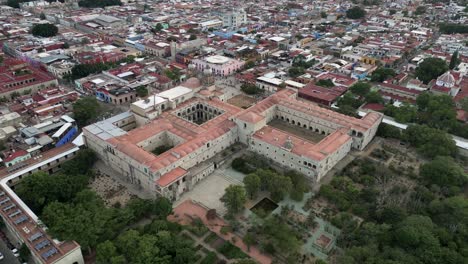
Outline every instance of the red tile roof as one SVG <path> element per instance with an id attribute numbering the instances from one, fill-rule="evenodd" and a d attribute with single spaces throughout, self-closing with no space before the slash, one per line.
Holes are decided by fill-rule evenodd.
<path id="1" fill-rule="evenodd" d="M 162 187 L 168 186 L 171 183 L 179 179 L 188 173 L 187 172 L 187 171 L 179 167 L 178 167 L 161 176 L 157 181 L 158 185 L 159 185 Z"/>

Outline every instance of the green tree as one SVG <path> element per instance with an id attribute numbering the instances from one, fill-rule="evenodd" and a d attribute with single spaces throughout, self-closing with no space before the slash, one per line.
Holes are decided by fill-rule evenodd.
<path id="1" fill-rule="evenodd" d="M 305 73 L 305 72 L 304 68 L 300 67 L 291 67 L 288 71 L 289 75 L 293 78 L 297 77 Z"/>
<path id="2" fill-rule="evenodd" d="M 101 111 L 101 107 L 97 101 L 96 98 L 92 97 L 85 97 L 76 101 L 73 105 L 73 111 L 74 117 L 78 125 L 81 127 L 85 126 L 96 120 L 96 118 L 100 115 Z"/>
<path id="3" fill-rule="evenodd" d="M 259 177 L 255 173 L 251 173 L 246 176 L 243 181 L 247 195 L 251 198 L 249 199 L 253 199 L 256 197 L 257 193 L 259 190 L 261 185 L 261 181 Z"/>
<path id="4" fill-rule="evenodd" d="M 459 60 L 459 53 L 457 49 L 452 55 L 449 65 L 449 69 L 452 70 L 458 65 L 460 61 Z"/>
<path id="5" fill-rule="evenodd" d="M 437 129 L 431 128 L 425 125 L 410 125 L 405 131 L 404 136 L 407 141 L 415 147 L 416 147 L 418 151 L 425 156 L 431 158 L 438 156 L 454 156 L 458 153 L 458 149 L 454 141 L 448 134 L 443 131 Z"/>
<path id="6" fill-rule="evenodd" d="M 29 207 L 40 214 L 45 206 L 53 201 L 57 201 L 66 202 L 72 200 L 76 194 L 87 186 L 89 179 L 87 176 L 81 175 L 50 175 L 44 172 L 37 172 L 25 178 L 24 178 L 20 185 L 18 185 L 15 191 Z"/>
<path id="7" fill-rule="evenodd" d="M 328 79 L 323 80 L 323 79 L 320 80 L 315 83 L 315 84 L 319 86 L 326 87 L 331 87 L 335 86 L 335 85 L 332 80 Z"/>
<path id="8" fill-rule="evenodd" d="M 296 201 L 302 201 L 303 199 L 304 193 L 308 191 L 308 183 L 304 175 L 295 171 L 290 171 L 285 174 L 285 176 L 290 178 L 292 186 L 289 194 L 291 198 L 292 199 Z"/>
<path id="9" fill-rule="evenodd" d="M 384 103 L 384 100 L 380 93 L 376 91 L 371 91 L 365 95 L 365 101 L 368 103 L 377 103 L 381 104 Z"/>
<path id="10" fill-rule="evenodd" d="M 192 34 L 189 36 L 189 40 L 196 40 L 197 38 L 198 37 L 194 34 Z"/>
<path id="11" fill-rule="evenodd" d="M 278 174 L 275 173 L 273 177 L 269 180 L 268 187 L 268 189 L 271 195 L 271 198 L 276 201 L 281 201 L 284 197 L 287 194 L 291 191 L 292 187 L 292 183 L 290 178 L 282 175 Z"/>
<path id="12" fill-rule="evenodd" d="M 228 214 L 233 215 L 237 214 L 238 213 L 244 208 L 244 204 L 246 201 L 246 195 L 245 190 L 242 186 L 238 185 L 229 185 L 231 186 L 227 187 L 224 194 L 220 199 L 224 204 L 228 211 Z"/>
<path id="13" fill-rule="evenodd" d="M 20 258 L 23 262 L 27 262 L 29 259 L 31 255 L 31 253 L 26 243 L 23 243 L 20 248 L 19 251 Z"/>
<path id="14" fill-rule="evenodd" d="M 175 68 L 171 70 L 170 69 L 166 69 L 164 72 L 166 76 L 170 78 L 172 80 L 176 81 L 180 80 L 180 76 L 181 76 L 180 70 L 176 68 Z"/>
<path id="15" fill-rule="evenodd" d="M 444 73 L 449 69 L 448 66 L 445 61 L 439 58 L 427 58 L 421 63 L 420 63 L 416 69 L 416 75 L 423 83 L 427 84 L 432 80 L 437 78 Z"/>
<path id="16" fill-rule="evenodd" d="M 19 4 L 25 1 L 23 0 L 7 0 L 6 4 L 11 7 L 14 8 L 20 8 Z"/>
<path id="17" fill-rule="evenodd" d="M 440 24 L 439 25 L 439 29 L 442 34 L 454 34 L 458 33 L 463 34 L 468 33 L 468 25 L 464 24 L 446 23 L 442 23 Z"/>
<path id="18" fill-rule="evenodd" d="M 452 99 L 449 95 L 437 95 L 429 93 L 423 93 L 418 96 L 416 101 L 418 108 L 419 113 L 418 116 L 418 122 L 422 124 L 427 124 L 428 126 L 445 130 L 450 130 L 457 125 L 456 116 L 455 105 Z"/>
<path id="19" fill-rule="evenodd" d="M 241 90 L 245 93 L 251 95 L 257 94 L 263 91 L 254 84 L 248 83 L 243 83 L 241 86 Z"/>
<path id="20" fill-rule="evenodd" d="M 437 156 L 434 160 L 422 165 L 420 168 L 420 174 L 428 183 L 432 184 L 436 184 L 440 186 L 462 186 L 468 182 L 468 174 L 465 173 L 462 167 L 459 166 L 451 157 L 443 156 Z"/>
<path id="21" fill-rule="evenodd" d="M 461 108 L 462 109 L 466 112 L 468 112 L 468 97 L 463 98 L 460 102 Z"/>
<path id="22" fill-rule="evenodd" d="M 105 264 L 111 262 L 112 258 L 117 256 L 118 255 L 117 250 L 113 242 L 112 242 L 108 240 L 104 242 L 97 245 L 96 250 L 96 263 L 99 264 Z"/>
<path id="23" fill-rule="evenodd" d="M 366 11 L 358 6 L 355 6 L 347 10 L 346 15 L 347 18 L 352 19 L 360 19 L 365 17 L 366 13 Z"/>
<path id="24" fill-rule="evenodd" d="M 50 202 L 44 209 L 42 215 L 42 219 L 49 228 L 49 232 L 54 236 L 62 240 L 76 240 L 83 248 L 89 251 L 98 244 L 101 237 L 106 230 L 107 225 L 112 216 L 107 210 L 103 210 L 104 206 L 102 201 L 96 194 L 89 190 L 85 190 L 77 194 L 73 204 L 68 204 L 57 202 Z"/>
<path id="25" fill-rule="evenodd" d="M 40 18 L 41 20 L 45 20 L 46 18 L 45 14 L 42 12 L 41 11 Z"/>
<path id="26" fill-rule="evenodd" d="M 55 36 L 58 32 L 58 28 L 54 25 L 49 23 L 45 23 L 43 24 L 37 24 L 32 27 L 32 31 L 31 32 L 34 36 L 39 37 L 50 37 Z"/>
<path id="27" fill-rule="evenodd" d="M 360 81 L 356 83 L 350 87 L 350 91 L 354 94 L 361 96 L 364 96 L 370 92 L 371 87 L 372 87 L 370 83 Z"/>
<path id="28" fill-rule="evenodd" d="M 262 234 L 266 235 L 269 242 L 273 244 L 276 249 L 276 251 L 280 251 L 284 254 L 288 256 L 296 253 L 299 249 L 301 244 L 297 237 L 297 233 L 286 224 L 277 218 L 273 217 L 266 219 L 261 227 Z"/>
<path id="29" fill-rule="evenodd" d="M 15 91 L 11 93 L 10 96 L 12 100 L 13 100 L 21 96 L 21 94 L 19 92 Z"/>
<path id="30" fill-rule="evenodd" d="M 177 38 L 173 36 L 170 36 L 165 39 L 169 42 L 176 42 L 177 40 Z"/>
<path id="31" fill-rule="evenodd" d="M 250 247 L 256 243 L 256 241 L 255 237 L 252 233 L 248 232 L 243 238 L 243 242 L 247 245 L 248 250 L 250 251 Z"/>
<path id="32" fill-rule="evenodd" d="M 328 15 L 327 14 L 325 11 L 323 11 L 320 13 L 322 19 L 323 18 L 327 18 Z"/>
<path id="33" fill-rule="evenodd" d="M 161 23 L 157 23 L 155 27 L 154 26 L 154 30 L 157 32 L 160 32 L 163 28 L 162 24 Z"/>
<path id="34" fill-rule="evenodd" d="M 81 0 L 77 2 L 80 7 L 97 8 L 103 8 L 109 6 L 113 6 L 122 5 L 122 2 L 119 0 Z"/>
<path id="35" fill-rule="evenodd" d="M 339 109 L 335 110 L 338 112 L 342 114 L 350 116 L 357 117 L 357 109 L 350 105 L 344 104 L 339 105 Z"/>
<path id="36" fill-rule="evenodd" d="M 148 90 L 147 88 L 143 86 L 140 86 L 136 88 L 136 92 L 139 97 L 144 97 L 148 95 Z"/>
<path id="37" fill-rule="evenodd" d="M 416 8 L 415 15 L 417 15 L 418 16 L 423 14 L 426 13 L 426 7 L 424 6 L 419 6 Z"/>
<path id="38" fill-rule="evenodd" d="M 373 82 L 383 82 L 389 78 L 395 76 L 396 74 L 396 73 L 393 69 L 380 67 L 372 73 L 371 80 Z"/>

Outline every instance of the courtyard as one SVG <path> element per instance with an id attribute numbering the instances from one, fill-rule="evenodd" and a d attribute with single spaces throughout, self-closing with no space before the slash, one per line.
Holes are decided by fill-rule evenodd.
<path id="1" fill-rule="evenodd" d="M 278 119 L 274 119 L 267 124 L 270 126 L 286 132 L 307 140 L 314 143 L 318 143 L 320 141 L 324 138 L 325 138 L 325 135 L 317 133 L 315 131 L 295 125 L 293 125 L 283 120 Z"/>
<path id="2" fill-rule="evenodd" d="M 238 107 L 241 108 L 245 109 L 253 105 L 256 101 L 257 100 L 249 96 L 242 94 L 238 94 L 240 95 L 237 95 L 226 101 L 228 102 L 228 103 Z"/>
<path id="3" fill-rule="evenodd" d="M 224 194 L 226 188 L 231 184 L 238 185 L 242 185 L 242 182 L 245 175 L 230 168 L 231 161 L 228 161 L 210 175 L 195 185 L 193 189 L 185 193 L 174 203 L 174 207 L 188 200 L 196 201 L 211 209 L 215 209 L 219 214 L 223 215 L 226 213 L 226 209 L 220 199 Z"/>

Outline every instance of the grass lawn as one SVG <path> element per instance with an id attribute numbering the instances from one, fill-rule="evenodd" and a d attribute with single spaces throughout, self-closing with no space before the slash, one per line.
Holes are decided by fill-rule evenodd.
<path id="1" fill-rule="evenodd" d="M 220 247 L 216 249 L 227 258 L 229 259 L 248 258 L 248 256 L 241 250 L 235 246 L 228 242 L 226 242 L 220 246 Z"/>
<path id="2" fill-rule="evenodd" d="M 189 235 L 185 234 L 181 234 L 182 237 L 188 241 L 190 241 L 192 244 L 192 246 L 195 242 Z"/>
<path id="3" fill-rule="evenodd" d="M 201 264 L 216 264 L 218 261 L 218 259 L 215 253 L 213 252 L 209 252 L 203 259 L 200 263 Z"/>
<path id="4" fill-rule="evenodd" d="M 218 236 L 216 233 L 212 232 L 210 232 L 210 233 L 204 240 L 205 243 L 210 244 L 215 240 L 219 237 Z"/>

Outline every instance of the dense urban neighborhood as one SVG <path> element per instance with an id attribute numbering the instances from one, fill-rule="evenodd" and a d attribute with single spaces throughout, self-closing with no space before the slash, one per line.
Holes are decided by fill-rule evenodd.
<path id="1" fill-rule="evenodd" d="M 468 264 L 468 2 L 464 0 L 306 0 L 300 1 L 242 0 L 60 0 L 56 1 L 0 0 L 0 263 L 59 264 L 381 264 Z"/>

